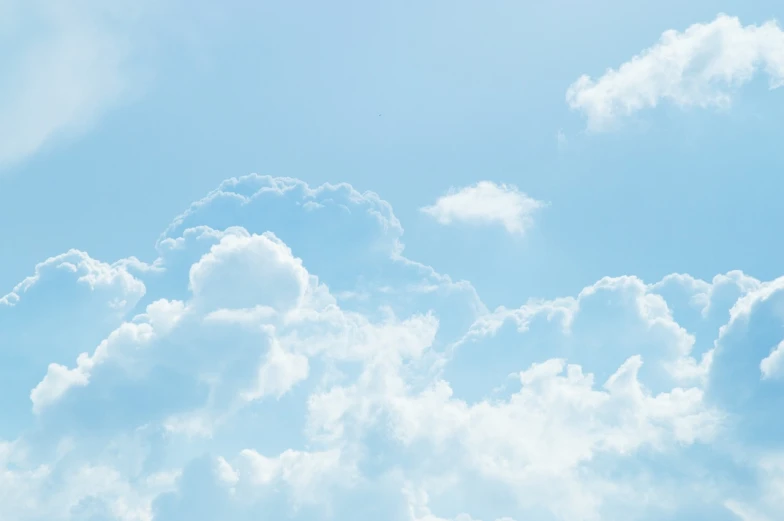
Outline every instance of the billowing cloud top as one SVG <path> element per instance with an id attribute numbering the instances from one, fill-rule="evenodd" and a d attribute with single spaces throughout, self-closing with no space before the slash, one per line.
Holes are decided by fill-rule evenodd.
<path id="1" fill-rule="evenodd" d="M 602 279 L 573 296 L 524 302 L 518 307 L 487 310 L 469 282 L 454 280 L 402 255 L 402 227 L 389 204 L 373 193 L 359 193 L 347 184 L 312 187 L 294 179 L 251 176 L 229 180 L 177 217 L 157 241 L 158 258 L 145 262 L 133 258 L 107 263 L 75 250 L 46 260 L 0 301 L 3 392 L 0 431 L 0 519 L 19 521 L 227 521 L 260 519 L 422 521 L 516 520 L 589 521 L 605 519 L 678 520 L 773 520 L 784 509 L 782 423 L 769 421 L 780 409 L 784 371 L 781 322 L 784 279 L 763 282 L 734 271 L 705 282 L 683 274 L 648 283 L 632 276 Z M 464 194 L 499 197 L 514 209 L 497 217 L 511 232 L 521 227 L 520 193 L 485 183 Z M 474 196 L 454 196 L 438 207 L 449 213 Z"/>
<path id="2" fill-rule="evenodd" d="M 438 198 L 433 205 L 424 207 L 420 210 L 434 218 L 440 223 L 446 225 L 455 223 L 490 224 L 502 225 L 510 234 L 523 234 L 533 223 L 533 214 L 547 204 L 534 199 L 519 190 L 515 185 L 497 184 L 490 181 L 481 181 L 475 185 L 451 190 L 445 195 Z"/>
<path id="3" fill-rule="evenodd" d="M 587 119 L 589 129 L 597 131 L 608 130 L 620 119 L 643 109 L 655 107 L 663 101 L 684 107 L 727 107 L 731 102 L 734 89 L 748 82 L 760 71 L 767 74 L 771 89 L 784 85 L 784 33 L 774 20 L 760 25 L 742 25 L 740 19 L 721 14 L 710 23 L 697 23 L 680 32 L 673 30 L 665 31 L 658 42 L 616 69 L 610 69 L 595 81 L 585 74 L 569 87 L 566 98 L 570 107 L 583 113 Z"/>

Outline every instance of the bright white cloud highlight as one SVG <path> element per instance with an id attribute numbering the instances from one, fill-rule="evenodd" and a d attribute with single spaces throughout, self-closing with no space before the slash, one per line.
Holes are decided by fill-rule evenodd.
<path id="1" fill-rule="evenodd" d="M 587 75 L 582 76 L 567 90 L 566 99 L 570 107 L 586 115 L 589 130 L 600 131 L 609 129 L 620 119 L 643 109 L 655 107 L 662 102 L 669 102 L 682 107 L 726 107 L 731 104 L 734 89 L 750 81 L 759 71 L 767 75 L 771 90 L 784 85 L 784 33 L 775 21 L 769 21 L 761 25 L 743 25 L 738 18 L 721 14 L 712 22 L 694 24 L 682 32 L 671 30 L 664 32 L 659 41 L 616 69 L 611 69 L 595 80 Z"/>
<path id="2" fill-rule="evenodd" d="M 523 234 L 533 223 L 533 216 L 536 211 L 546 206 L 546 203 L 534 199 L 522 192 L 514 185 L 499 184 L 489 181 L 481 181 L 475 185 L 453 190 L 438 199 L 433 205 L 424 207 L 420 210 L 433 217 L 440 223 L 446 225 L 457 223 L 482 224 L 500 224 L 511 234 Z"/>

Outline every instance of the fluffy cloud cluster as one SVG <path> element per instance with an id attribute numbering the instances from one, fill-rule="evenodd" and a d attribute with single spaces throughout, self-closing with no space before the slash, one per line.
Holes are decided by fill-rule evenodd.
<path id="1" fill-rule="evenodd" d="M 620 119 L 643 109 L 655 107 L 662 102 L 669 102 L 681 107 L 726 107 L 731 103 L 733 92 L 736 88 L 750 81 L 760 71 L 768 76 L 771 89 L 784 85 L 784 33 L 775 21 L 769 21 L 761 25 L 743 25 L 738 18 L 720 14 L 713 22 L 694 24 L 682 32 L 671 30 L 664 32 L 658 42 L 616 69 L 610 69 L 595 81 L 585 74 L 569 87 L 566 96 L 567 102 L 572 109 L 581 111 L 587 117 L 589 129 L 597 131 L 608 130 Z"/>
<path id="2" fill-rule="evenodd" d="M 764 283 L 736 271 L 704 281 L 677 274 L 651 284 L 633 277 L 604 278 L 572 297 L 527 301 L 517 308 L 486 309 L 469 282 L 455 280 L 404 256 L 403 230 L 389 205 L 373 193 L 360 193 L 345 184 L 312 188 L 294 179 L 252 176 L 229 180 L 177 217 L 157 241 L 158 258 L 145 262 L 131 258 L 108 264 L 76 250 L 47 260 L 0 301 L 4 421 L 0 427 L 0 518 L 18 521 L 247 521 L 261 519 L 317 519 L 413 521 L 588 521 L 619 518 L 647 520 L 771 520 L 784 506 L 781 492 L 784 423 L 772 420 L 784 391 L 782 336 L 784 279 Z"/>

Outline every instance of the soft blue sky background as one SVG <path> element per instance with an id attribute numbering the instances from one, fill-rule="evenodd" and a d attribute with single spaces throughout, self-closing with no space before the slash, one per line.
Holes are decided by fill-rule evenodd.
<path id="1" fill-rule="evenodd" d="M 656 43 L 664 31 L 714 21 L 720 12 L 738 17 L 744 26 L 784 17 L 784 7 L 773 1 L 543 2 L 204 2 L 0 0 L 0 71 L 0 135 L 0 412 L 0 494 L 22 498 L 0 506 L 0 519 L 11 521 L 246 521 L 265 513 L 278 518 L 401 521 L 605 521 L 775 521 L 784 507 L 784 422 L 776 420 L 784 394 L 784 284 L 781 280 L 784 96 L 762 73 L 733 87 L 730 107 L 678 106 L 667 101 L 620 119 L 618 127 L 593 133 L 584 114 L 569 108 L 566 91 L 584 73 L 595 80 Z M 484 181 L 506 184 L 545 203 L 524 233 L 512 233 L 497 224 L 440 223 L 435 209 L 446 193 Z M 720 41 L 692 60 L 698 64 L 735 43 Z M 784 63 L 784 37 L 765 52 Z"/>
<path id="2" fill-rule="evenodd" d="M 775 275 L 779 248 L 776 225 L 784 211 L 777 198 L 782 149 L 777 144 L 783 99 L 760 80 L 743 90 L 731 112 L 668 109 L 644 112 L 641 127 L 610 135 L 584 135 L 584 121 L 564 103 L 565 90 L 581 73 L 597 76 L 654 43 L 663 30 L 711 20 L 720 11 L 739 16 L 744 23 L 763 22 L 782 13 L 775 2 L 542 2 L 428 2 L 232 3 L 223 7 L 177 8 L 147 29 L 139 65 L 145 76 L 144 91 L 108 113 L 82 137 L 56 141 L 1 175 L 0 204 L 12 225 L 3 226 L 2 244 L 13 245 L 14 254 L 4 257 L 0 282 L 8 288 L 41 258 L 75 246 L 108 260 L 143 252 L 149 260 L 151 240 L 174 213 L 228 176 L 254 172 L 297 177 L 313 183 L 347 181 L 360 190 L 374 190 L 392 203 L 406 230 L 406 243 L 411 255 L 455 276 L 474 280 L 489 303 L 513 304 L 523 296 L 554 296 L 572 292 L 603 275 L 633 273 L 652 280 L 677 269 L 705 277 L 736 267 L 763 278 Z M 501 233 L 442 229 L 416 211 L 450 186 L 463 186 L 482 178 L 514 183 L 534 197 L 552 202 L 560 210 L 544 214 L 530 237 L 510 244 Z M 568 145 L 559 151 L 555 135 L 562 128 Z"/>

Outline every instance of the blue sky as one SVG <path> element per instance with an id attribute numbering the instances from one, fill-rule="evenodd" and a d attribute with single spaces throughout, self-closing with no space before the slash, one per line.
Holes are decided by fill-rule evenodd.
<path id="1" fill-rule="evenodd" d="M 387 2 L 200 2 L 0 1 L 0 205 L 4 218 L 0 267 L 0 471 L 0 518 L 15 521 L 229 521 L 268 518 L 404 521 L 603 521 L 609 519 L 775 521 L 784 509 L 784 422 L 776 418 L 784 395 L 784 285 L 780 236 L 784 114 L 784 33 L 777 24 L 783 8 L 772 1 L 673 2 Z"/>

